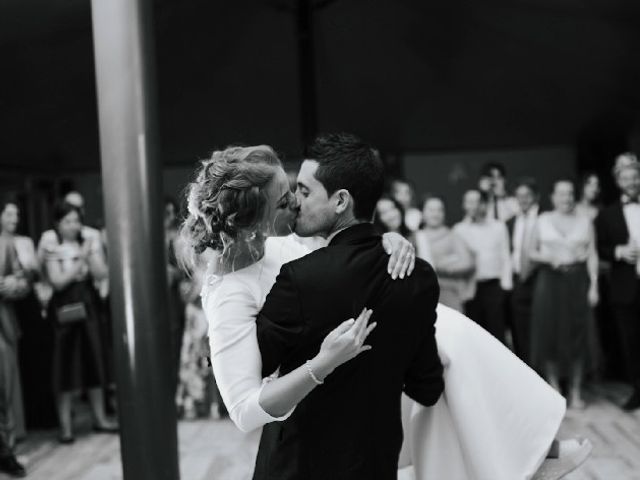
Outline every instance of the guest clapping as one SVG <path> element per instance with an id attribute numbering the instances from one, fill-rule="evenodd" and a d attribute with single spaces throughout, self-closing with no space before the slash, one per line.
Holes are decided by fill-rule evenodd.
<path id="1" fill-rule="evenodd" d="M 573 408 L 584 408 L 581 392 L 585 357 L 587 350 L 589 318 L 592 313 L 591 307 L 598 303 L 598 259 L 595 247 L 595 237 L 591 221 L 588 217 L 576 212 L 573 182 L 562 180 L 555 183 L 552 196 L 553 211 L 541 214 L 537 223 L 537 234 L 531 254 L 532 259 L 540 263 L 540 267 L 533 297 L 531 335 L 531 362 L 554 388 L 560 389 L 560 379 L 565 378 L 569 379 L 569 402 Z"/>
<path id="2" fill-rule="evenodd" d="M 461 239 L 449 228 L 445 224 L 445 206 L 444 201 L 441 197 L 431 196 L 424 203 L 423 212 L 424 228 L 415 233 L 416 255 L 430 262 L 437 272 L 440 286 L 440 302 L 461 312 L 463 308 L 463 300 L 467 282 L 474 269 L 474 262 L 471 253 Z"/>
<path id="3" fill-rule="evenodd" d="M 106 417 L 104 406 L 103 388 L 105 381 L 102 347 L 95 303 L 96 297 L 91 281 L 103 278 L 107 273 L 100 245 L 84 237 L 82 231 L 81 214 L 78 208 L 67 203 L 61 203 L 54 207 L 54 236 L 43 236 L 40 247 L 44 260 L 46 275 L 55 290 L 49 305 L 49 316 L 56 325 L 54 362 L 54 389 L 57 395 L 58 412 L 61 430 L 60 443 L 69 443 L 73 441 L 71 414 L 73 392 L 87 388 L 95 422 L 94 427 L 97 431 L 113 432 L 117 430 L 116 424 Z"/>

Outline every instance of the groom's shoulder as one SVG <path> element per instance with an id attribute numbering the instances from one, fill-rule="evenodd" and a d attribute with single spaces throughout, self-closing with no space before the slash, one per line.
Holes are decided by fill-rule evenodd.
<path id="1" fill-rule="evenodd" d="M 293 271 L 306 271 L 317 267 L 320 265 L 326 265 L 326 262 L 330 260 L 330 256 L 327 247 L 322 247 L 307 254 L 301 257 L 286 263 L 283 265 L 283 269 L 286 268 Z"/>
<path id="2" fill-rule="evenodd" d="M 421 258 L 415 258 L 415 266 L 412 274 L 409 278 L 413 277 L 414 275 L 422 280 L 426 279 L 437 280 L 437 275 L 432 265 L 427 261 Z"/>

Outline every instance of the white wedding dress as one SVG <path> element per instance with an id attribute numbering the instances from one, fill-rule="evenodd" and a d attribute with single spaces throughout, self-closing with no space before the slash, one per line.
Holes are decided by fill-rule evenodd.
<path id="1" fill-rule="evenodd" d="M 542 463 L 565 415 L 565 400 L 496 339 L 464 315 L 440 304 L 437 310 L 436 334 L 438 349 L 444 368 L 445 392 L 434 407 L 425 408 L 403 395 L 403 421 L 405 439 L 399 467 L 412 464 L 402 471 L 412 470 L 412 476 L 417 480 L 511 480 L 530 479 Z M 241 430 L 248 431 L 258 428 L 269 422 L 285 420 L 291 412 L 280 418 L 273 418 L 260 408 L 258 401 L 262 385 L 260 352 L 257 344 L 255 319 L 283 264 L 298 258 L 310 251 L 290 237 L 268 239 L 264 257 L 254 265 L 220 277 L 207 273 L 202 292 L 203 304 L 208 319 L 213 370 L 222 396 L 232 419 Z"/>

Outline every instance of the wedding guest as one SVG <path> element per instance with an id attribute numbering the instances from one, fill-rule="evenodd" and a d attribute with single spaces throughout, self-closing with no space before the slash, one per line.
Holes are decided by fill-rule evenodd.
<path id="1" fill-rule="evenodd" d="M 202 307 L 201 297 L 202 285 L 202 275 L 193 275 L 190 282 L 182 282 L 183 296 L 186 303 L 185 317 L 186 321 L 181 350 L 179 377 L 176 399 L 179 415 L 187 419 L 210 416 L 215 419 L 221 418 L 226 412 L 217 387 L 210 364 L 210 359 L 208 331 L 208 323 Z M 201 259 L 194 267 L 198 271 L 205 272 L 207 267 Z"/>
<path id="2" fill-rule="evenodd" d="M 415 233 L 416 255 L 426 260 L 432 264 L 438 276 L 440 287 L 440 302 L 461 312 L 463 311 L 463 300 L 468 280 L 474 270 L 474 262 L 471 253 L 464 243 L 445 223 L 446 214 L 444 200 L 437 196 L 430 196 L 425 200 L 423 210 L 424 227 Z"/>
<path id="3" fill-rule="evenodd" d="M 529 363 L 529 353 L 531 318 L 531 307 L 536 276 L 536 264 L 531 261 L 530 254 L 536 230 L 536 225 L 539 214 L 539 196 L 537 184 L 533 178 L 527 178 L 519 181 L 515 189 L 515 195 L 519 208 L 519 213 L 507 222 L 507 227 L 509 232 L 514 278 L 510 301 L 510 319 L 514 352 L 524 363 Z"/>
<path id="4" fill-rule="evenodd" d="M 103 278 L 107 273 L 100 246 L 97 242 L 84 238 L 80 209 L 64 202 L 54 206 L 54 237 L 43 237 L 41 243 L 46 275 L 54 290 L 49 306 L 49 317 L 55 324 L 55 343 L 53 365 L 54 390 L 56 394 L 61 433 L 59 439 L 62 444 L 74 442 L 71 413 L 73 392 L 87 388 L 94 419 L 94 430 L 101 432 L 117 432 L 117 425 L 106 416 L 104 405 L 104 391 L 105 379 L 101 340 L 92 281 Z"/>
<path id="5" fill-rule="evenodd" d="M 11 449 L 14 445 L 16 440 L 24 437 L 26 433 L 25 429 L 21 382 L 18 358 L 18 348 L 20 333 L 14 305 L 16 300 L 24 297 L 28 290 L 28 283 L 24 272 L 20 265 L 15 246 L 13 235 L 9 232 L 11 224 L 15 221 L 16 214 L 12 204 L 5 204 L 1 215 L 0 250 L 0 392 L 0 435 Z"/>
<path id="6" fill-rule="evenodd" d="M 453 231 L 459 236 L 474 255 L 475 265 L 474 282 L 471 283 L 471 288 L 465 296 L 468 300 L 465 305 L 465 314 L 504 343 L 506 323 L 505 314 L 505 291 L 511 290 L 513 281 L 507 228 L 504 223 L 487 217 L 488 195 L 478 190 L 469 190 L 464 194 L 463 207 L 466 215 L 463 221 L 455 225 Z"/>
<path id="7" fill-rule="evenodd" d="M 173 346 L 172 357 L 174 360 L 176 389 L 178 384 L 178 377 L 180 366 L 180 355 L 185 325 L 185 303 L 180 292 L 181 284 L 186 278 L 182 270 L 178 265 L 176 254 L 180 247 L 179 245 L 180 239 L 178 233 L 179 222 L 178 217 L 179 207 L 176 201 L 170 197 L 166 197 L 164 205 L 164 223 L 165 259 L 167 267 L 167 279 L 169 292 L 168 299 L 168 307 L 171 335 Z"/>
<path id="8" fill-rule="evenodd" d="M 4 423 L 2 399 L 0 397 L 0 473 L 4 473 L 12 477 L 21 478 L 26 476 L 26 470 L 23 465 L 19 462 L 14 453 L 3 436 L 1 430 Z M 2 381 L 2 368 L 0 368 L 0 384 Z M 2 348 L 2 346 L 0 342 L 0 352 Z"/>
<path id="9" fill-rule="evenodd" d="M 580 199 L 576 206 L 576 211 L 585 215 L 593 221 L 597 217 L 600 207 L 600 197 L 601 189 L 599 177 L 593 172 L 588 172 L 583 176 L 581 186 Z"/>
<path id="10" fill-rule="evenodd" d="M 599 290 L 600 302 L 594 309 L 593 315 L 590 316 L 590 321 L 588 329 L 588 353 L 585 365 L 587 375 L 599 376 L 603 368 L 603 355 L 602 348 L 596 323 L 602 324 L 608 321 L 609 315 L 609 310 L 608 305 L 603 305 L 603 300 L 608 298 L 607 292 L 603 292 L 603 283 L 606 284 L 605 273 L 608 266 L 605 262 L 600 262 L 599 267 Z M 580 199 L 576 206 L 576 211 L 586 216 L 593 222 L 597 216 L 601 207 L 600 200 L 601 187 L 599 178 L 597 174 L 593 172 L 587 172 L 582 177 L 580 187 Z"/>
<path id="11" fill-rule="evenodd" d="M 479 183 L 479 189 L 482 191 L 485 187 L 489 196 L 487 208 L 487 215 L 494 220 L 499 220 L 505 222 L 514 217 L 518 212 L 518 201 L 513 197 L 508 195 L 506 183 L 506 169 L 502 164 L 494 162 L 486 165 L 482 171 Z"/>
<path id="12" fill-rule="evenodd" d="M 394 232 L 399 234 L 408 239 L 411 235 L 410 229 L 406 226 L 405 221 L 404 209 L 400 203 L 394 198 L 384 194 L 377 202 L 375 211 L 374 224 L 377 225 L 382 232 Z"/>
<path id="13" fill-rule="evenodd" d="M 415 207 L 415 190 L 409 182 L 400 179 L 396 179 L 391 182 L 391 197 L 395 199 L 401 205 L 404 212 L 404 221 L 409 231 L 414 232 L 419 229 L 422 221 L 422 214 L 419 209 Z"/>
<path id="14" fill-rule="evenodd" d="M 617 161 L 614 170 L 614 176 L 622 194 L 619 201 L 603 210 L 596 219 L 598 250 L 603 259 L 611 262 L 610 283 L 610 300 L 613 314 L 621 335 L 622 348 L 625 358 L 627 374 L 633 389 L 632 393 L 622 408 L 626 410 L 635 410 L 640 408 L 640 231 L 640 163 L 631 160 L 627 157 L 623 157 L 622 161 Z"/>
<path id="15" fill-rule="evenodd" d="M 550 385 L 559 390 L 561 379 L 569 379 L 569 405 L 574 408 L 584 408 L 585 404 L 581 392 L 585 359 L 587 353 L 589 317 L 593 314 L 591 308 L 598 303 L 598 258 L 595 246 L 595 237 L 592 224 L 588 217 L 576 212 L 573 182 L 566 180 L 555 181 L 552 197 L 553 211 L 543 213 L 539 216 L 536 228 L 536 237 L 530 258 L 540 264 L 533 297 L 531 332 L 531 364 L 541 372 Z"/>
<path id="16" fill-rule="evenodd" d="M 7 201 L 0 204 L 0 235 L 13 251 L 24 280 L 26 284 L 21 296 L 12 302 L 18 328 L 21 332 L 18 353 L 18 357 L 22 381 L 25 418 L 25 423 L 28 428 L 49 428 L 55 424 L 55 410 L 50 376 L 46 370 L 42 368 L 42 359 L 51 357 L 53 346 L 53 331 L 41 314 L 41 307 L 34 290 L 34 286 L 40 275 L 38 262 L 33 242 L 30 238 L 17 234 L 20 216 L 20 212 L 17 202 Z"/>
<path id="17" fill-rule="evenodd" d="M 94 228 L 89 226 L 84 223 L 85 207 L 84 197 L 78 191 L 69 191 L 61 201 L 70 205 L 74 206 L 78 213 L 81 224 L 81 235 L 85 242 L 91 243 L 91 249 L 97 252 L 99 251 L 102 258 L 102 262 L 106 265 L 104 258 L 104 247 L 102 244 L 102 235 L 100 231 Z M 42 268 L 43 273 L 46 273 L 44 266 L 46 253 L 43 249 L 43 245 L 49 245 L 54 244 L 57 240 L 58 236 L 54 228 L 43 232 L 38 244 L 37 255 Z"/>

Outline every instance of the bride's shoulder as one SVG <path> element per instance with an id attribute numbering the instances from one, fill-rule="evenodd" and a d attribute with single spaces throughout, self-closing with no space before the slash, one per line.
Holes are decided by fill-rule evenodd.
<path id="1" fill-rule="evenodd" d="M 253 302 L 256 296 L 254 286 L 240 275 L 232 273 L 223 275 L 219 275 L 208 272 L 204 274 L 201 293 L 202 304 L 205 309 L 216 308 L 225 302 L 234 301 Z"/>
<path id="2" fill-rule="evenodd" d="M 293 234 L 282 237 L 269 237 L 266 241 L 266 255 L 270 258 L 276 260 L 282 264 L 298 259 L 310 253 L 311 249 L 301 242 L 299 238 Z"/>

